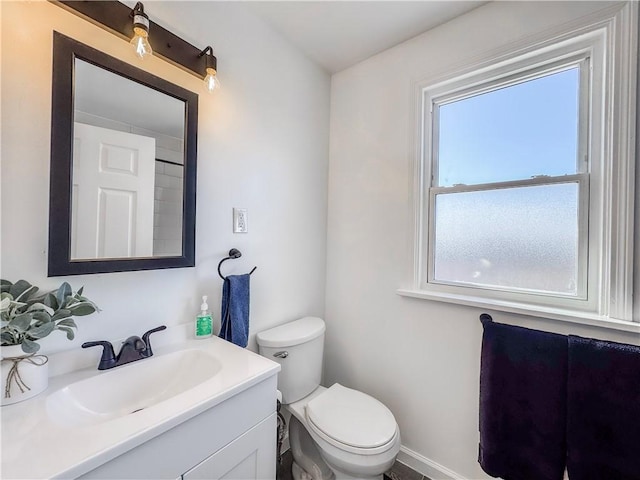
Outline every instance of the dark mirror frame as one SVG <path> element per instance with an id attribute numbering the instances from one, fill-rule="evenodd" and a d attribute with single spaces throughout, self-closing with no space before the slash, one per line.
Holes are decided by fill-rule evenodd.
<path id="1" fill-rule="evenodd" d="M 49 226 L 48 277 L 55 276 L 190 267 L 195 266 L 195 232 L 198 95 L 194 93 L 54 31 L 53 36 L 53 64 L 51 132 L 50 195 Z M 74 66 L 76 57 L 80 59 L 185 102 L 185 121 L 182 250 L 182 256 L 79 260 L 71 260 L 71 205 L 74 115 Z"/>

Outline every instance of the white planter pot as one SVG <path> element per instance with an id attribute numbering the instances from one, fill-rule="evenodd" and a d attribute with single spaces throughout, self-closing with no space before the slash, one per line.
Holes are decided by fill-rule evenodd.
<path id="1" fill-rule="evenodd" d="M 48 360 L 46 356 L 38 354 L 31 356 L 23 352 L 20 345 L 2 346 L 0 352 L 2 356 L 1 367 L 1 384 L 0 397 L 2 406 L 19 402 L 33 397 L 44 391 L 48 385 Z"/>

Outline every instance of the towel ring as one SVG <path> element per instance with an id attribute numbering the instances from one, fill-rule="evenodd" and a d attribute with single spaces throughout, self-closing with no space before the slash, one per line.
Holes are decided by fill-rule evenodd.
<path id="1" fill-rule="evenodd" d="M 242 256 L 242 253 L 238 250 L 236 248 L 232 248 L 229 252 L 227 257 L 224 258 L 219 262 L 218 267 L 218 273 L 221 278 L 221 279 L 226 280 L 226 277 L 223 276 L 221 272 L 221 264 L 227 260 L 234 259 L 238 258 Z M 254 267 L 249 273 L 250 276 L 257 268 L 257 266 L 254 266 Z"/>

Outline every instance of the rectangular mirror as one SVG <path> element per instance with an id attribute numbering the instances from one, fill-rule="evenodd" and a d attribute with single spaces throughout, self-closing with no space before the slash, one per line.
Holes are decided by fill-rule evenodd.
<path id="1" fill-rule="evenodd" d="M 53 92 L 49 243 L 49 276 L 194 266 L 195 262 L 195 206 L 197 95 L 58 33 L 54 31 Z"/>

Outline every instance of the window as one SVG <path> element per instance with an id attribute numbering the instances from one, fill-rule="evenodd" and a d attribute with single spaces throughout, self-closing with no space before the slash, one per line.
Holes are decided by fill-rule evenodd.
<path id="1" fill-rule="evenodd" d="M 615 328 L 629 329 L 632 318 L 634 149 L 637 4 L 630 3 L 602 14 L 609 17 L 567 32 L 547 32 L 549 40 L 539 39 L 516 52 L 485 59 L 457 74 L 417 85 L 416 93 L 423 107 L 418 132 L 419 155 L 416 163 L 415 246 L 414 287 L 399 290 L 399 294 L 593 324 L 606 320 Z"/>
<path id="2" fill-rule="evenodd" d="M 429 227 L 429 282 L 562 296 L 585 298 L 586 250 L 580 246 L 586 239 L 588 217 L 583 206 L 588 205 L 588 188 L 589 178 L 586 148 L 588 81 L 588 58 L 553 68 L 525 72 L 502 82 L 492 82 L 451 97 L 445 96 L 432 99 L 432 171 L 429 203 L 432 208 Z"/>

